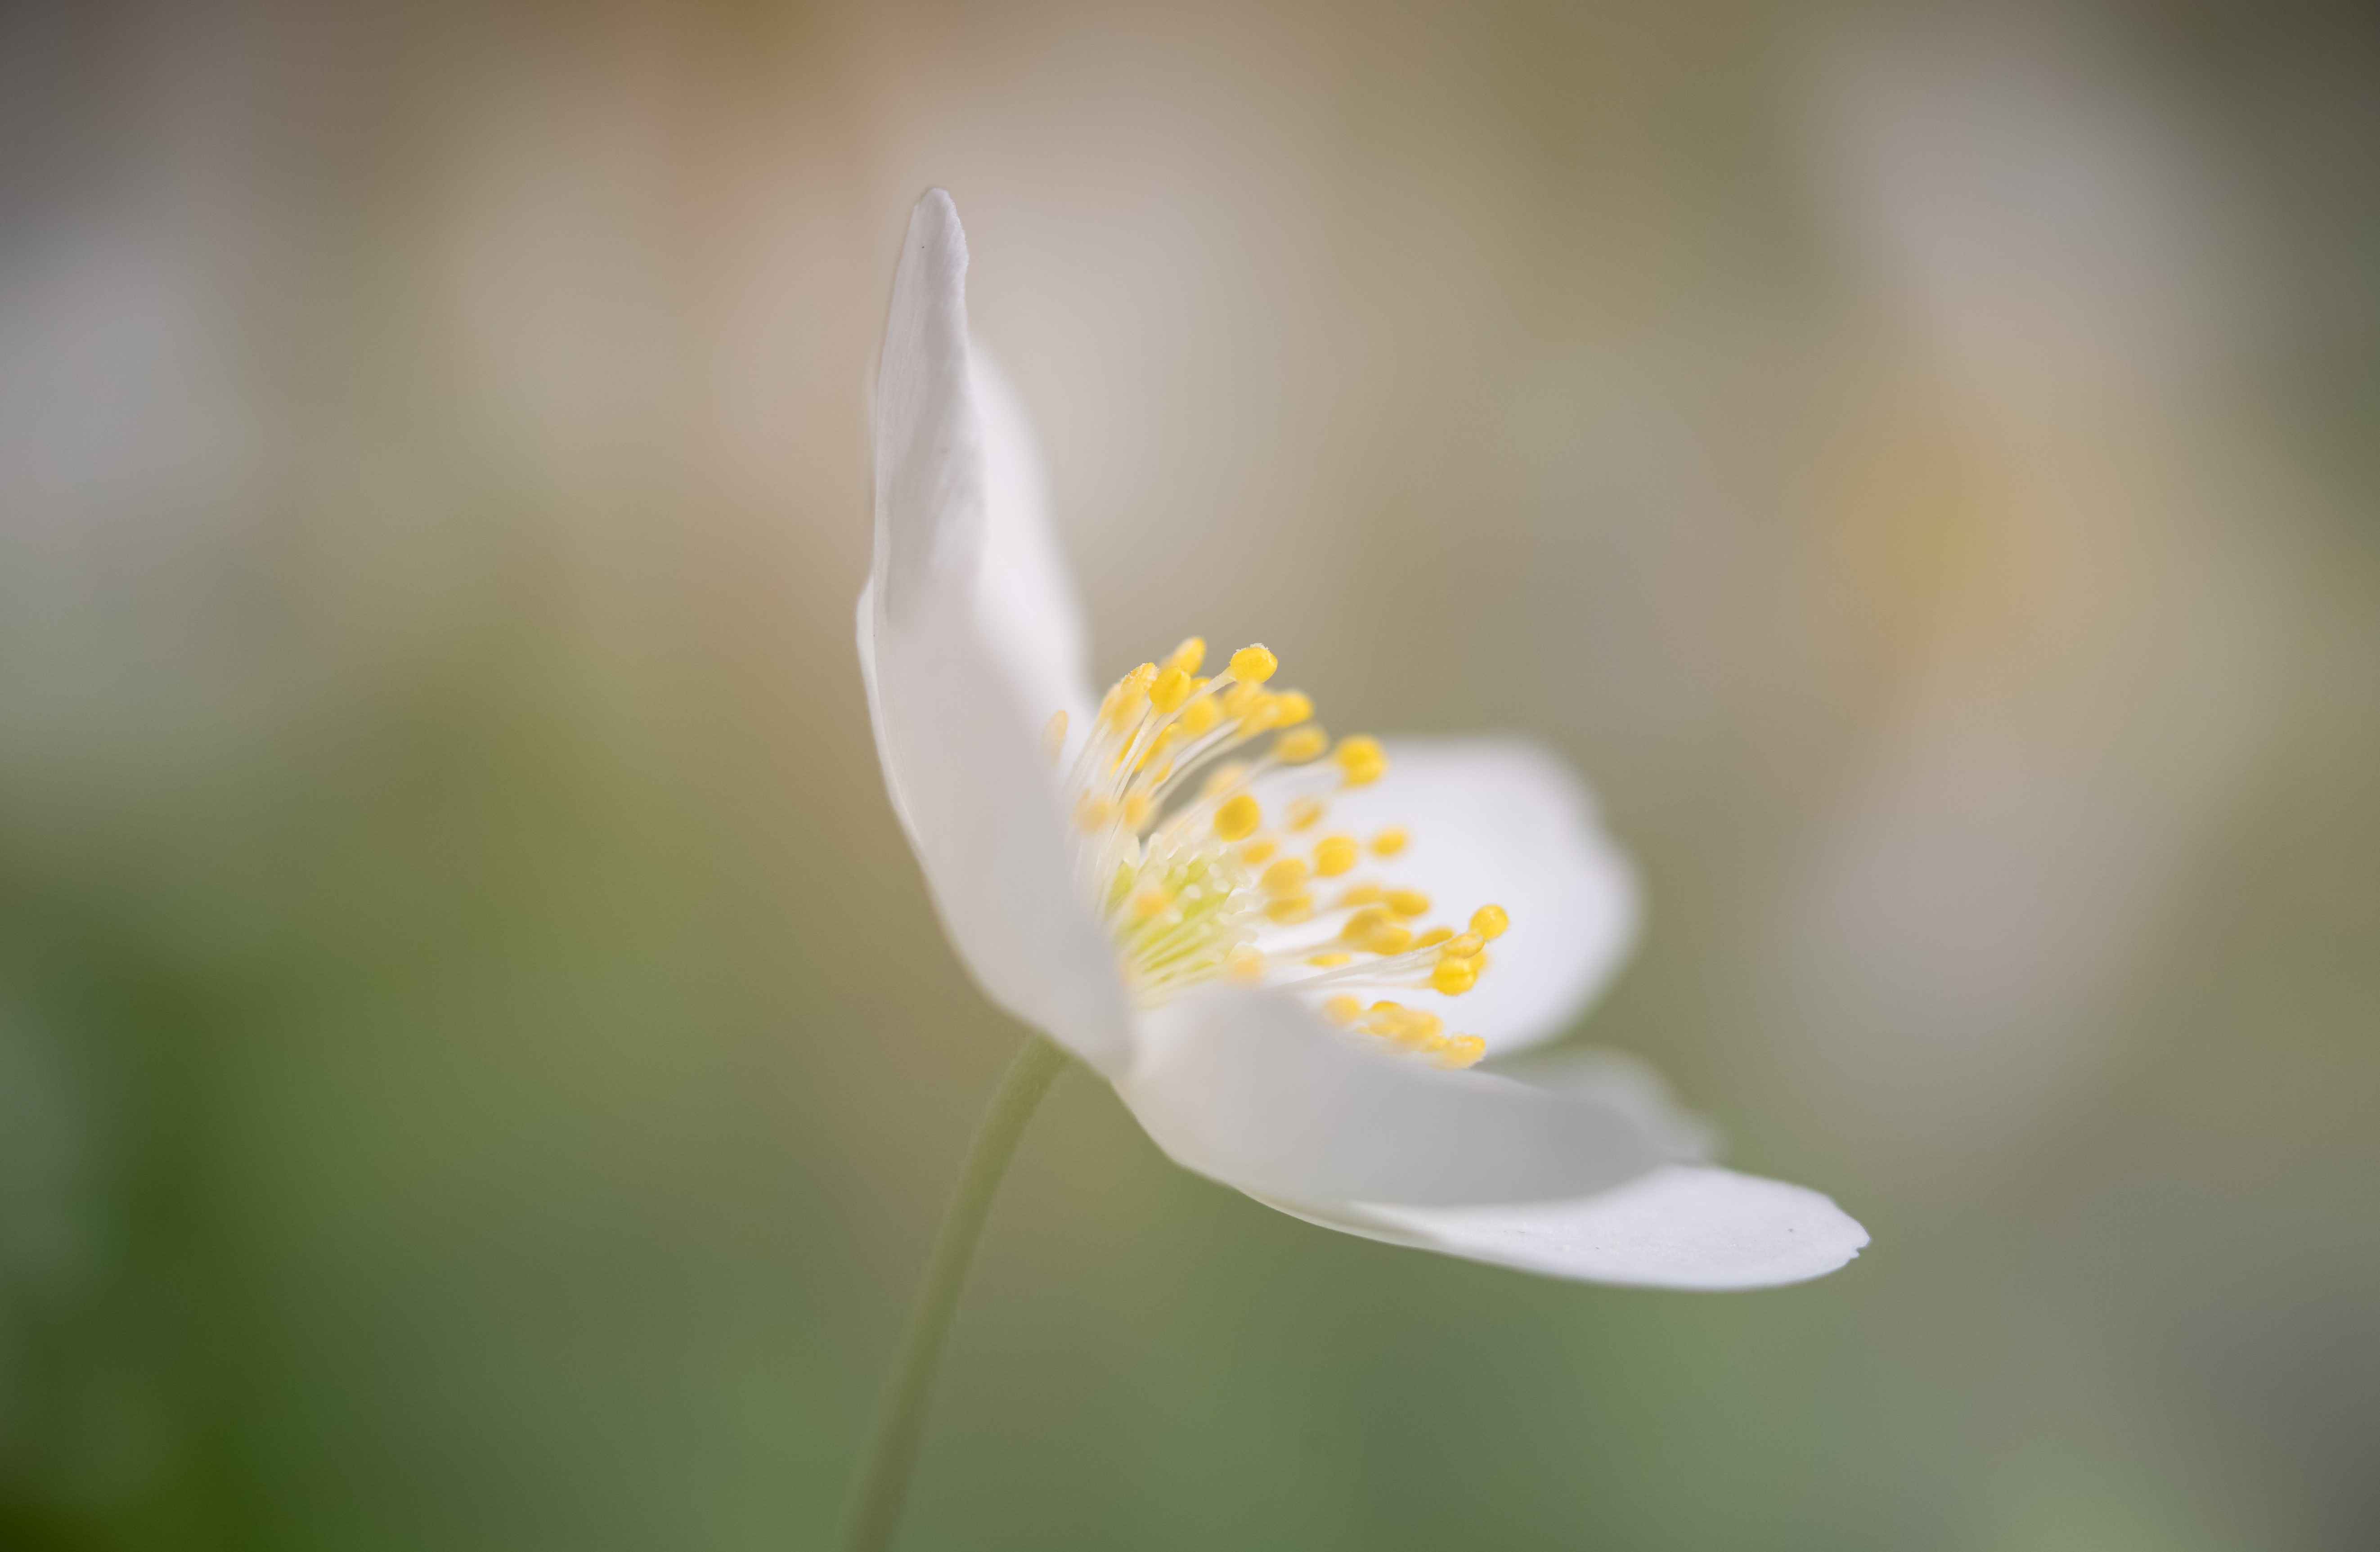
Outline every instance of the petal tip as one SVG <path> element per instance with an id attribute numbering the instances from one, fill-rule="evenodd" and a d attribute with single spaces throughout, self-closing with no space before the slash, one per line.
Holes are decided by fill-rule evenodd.
<path id="1" fill-rule="evenodd" d="M 946 246 L 955 249 L 955 256 L 963 264 L 966 256 L 965 234 L 953 197 L 944 188 L 934 186 L 929 188 L 914 204 L 910 224 L 912 243 L 922 247 L 930 244 Z"/>

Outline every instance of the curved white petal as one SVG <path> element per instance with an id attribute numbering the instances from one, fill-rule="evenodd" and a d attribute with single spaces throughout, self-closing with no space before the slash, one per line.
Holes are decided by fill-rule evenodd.
<path id="1" fill-rule="evenodd" d="M 1145 1014 L 1135 1054 L 1115 1086 L 1154 1141 L 1184 1166 L 1253 1194 L 1311 1202 L 1360 1201 L 1438 1204 L 1503 1202 L 1580 1194 L 1633 1179 L 1660 1164 L 1700 1155 L 1704 1134 L 1654 1095 L 1619 1085 L 1541 1088 L 1492 1073 L 1445 1070 L 1366 1036 L 1338 1030 L 1284 993 L 1213 987 Z"/>
<path id="2" fill-rule="evenodd" d="M 988 512 L 994 503 L 965 327 L 964 236 L 947 194 L 931 190 L 914 212 L 893 289 L 875 393 L 875 549 L 870 580 L 859 601 L 858 649 L 888 788 L 919 859 L 941 920 L 973 976 L 993 1000 L 1105 1071 L 1120 1065 L 1131 1036 L 1129 1006 L 1108 940 L 1075 893 L 1063 823 L 1037 730 L 1048 712 L 1025 707 L 1013 666 L 1031 651 L 1016 632 L 1013 607 L 1023 592 L 1004 583 L 990 542 Z"/>
<path id="3" fill-rule="evenodd" d="M 1709 1167 L 1670 1165 L 1609 1191 L 1578 1199 L 1471 1207 L 1313 1206 L 1276 1198 L 1267 1204 L 1314 1224 L 1388 1243 L 1572 1280 L 1681 1290 L 1722 1291 L 1778 1286 L 1814 1279 L 1843 1267 L 1869 1242 L 1866 1231 L 1826 1196 L 1804 1187 Z"/>
<path id="4" fill-rule="evenodd" d="M 1441 1013 L 1451 1027 L 1486 1038 L 1491 1058 L 1560 1035 L 1608 982 L 1634 945 L 1640 893 L 1627 856 L 1601 829 L 1587 787 L 1562 759 L 1533 743 L 1509 739 L 1386 741 L 1389 773 L 1375 784 L 1333 797 L 1326 827 L 1366 837 L 1390 825 L 1402 826 L 1412 837 L 1405 852 L 1376 870 L 1383 880 L 1421 889 L 1438 906 L 1431 918 L 1460 928 L 1476 906 L 1494 902 L 1508 910 L 1512 927 L 1490 949 L 1491 967 L 1473 990 L 1455 1000 L 1423 993 L 1410 1000 Z"/>
<path id="5" fill-rule="evenodd" d="M 1531 1086 L 1575 1094 L 1592 1094 L 1644 1115 L 1666 1117 L 1679 1158 L 1706 1162 L 1718 1155 L 1722 1141 L 1717 1129 L 1682 1106 L 1657 1068 L 1634 1055 L 1607 1048 L 1564 1045 L 1524 1051 L 1494 1061 L 1486 1069 Z"/>
<path id="6" fill-rule="evenodd" d="M 982 431 L 986 474 L 985 539 L 978 593 L 980 606 L 1005 666 L 1038 729 L 1052 711 L 1064 710 L 1075 728 L 1085 727 L 1095 701 L 1087 670 L 1087 632 L 1083 606 L 1050 517 L 1046 471 L 1026 407 L 1006 376 L 978 345 L 971 352 L 973 381 Z"/>

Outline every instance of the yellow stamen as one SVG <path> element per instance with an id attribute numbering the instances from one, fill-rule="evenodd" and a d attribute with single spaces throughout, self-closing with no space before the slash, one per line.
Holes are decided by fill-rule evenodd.
<path id="1" fill-rule="evenodd" d="M 1177 725 L 1183 727 L 1188 736 L 1198 737 L 1209 732 L 1221 721 L 1222 709 L 1211 696 L 1191 701 L 1181 711 Z M 1198 681 L 1193 688 L 1202 687 L 1206 681 Z"/>
<path id="2" fill-rule="evenodd" d="M 1345 835 L 1336 835 L 1326 838 L 1316 845 L 1314 854 L 1316 872 L 1326 877 L 1341 876 L 1352 870 L 1358 861 L 1358 848 L 1353 838 Z"/>
<path id="3" fill-rule="evenodd" d="M 1388 956 L 1403 952 L 1412 948 L 1415 935 L 1410 929 L 1399 925 L 1390 924 L 1375 927 L 1361 941 L 1361 946 L 1374 953 Z"/>
<path id="4" fill-rule="evenodd" d="M 1440 960 L 1432 971 L 1428 983 L 1433 989 L 1449 996 L 1461 995 L 1475 986 L 1477 976 L 1469 961 L 1450 958 Z"/>
<path id="5" fill-rule="evenodd" d="M 1133 911 L 1136 919 L 1145 922 L 1153 919 L 1166 911 L 1172 903 L 1172 896 L 1162 890 L 1152 888 L 1139 891 L 1133 899 Z"/>
<path id="6" fill-rule="evenodd" d="M 1378 905 L 1368 905 L 1354 913 L 1342 927 L 1341 937 L 1347 942 L 1361 945 L 1368 935 L 1378 928 L 1389 925 L 1390 916 L 1385 908 Z"/>
<path id="7" fill-rule="evenodd" d="M 1159 673 L 1149 688 L 1148 697 L 1151 705 L 1160 713 L 1170 714 L 1179 709 L 1191 695 L 1193 687 L 1190 674 L 1179 667 L 1168 666 Z"/>
<path id="8" fill-rule="evenodd" d="M 1400 827 L 1390 827 L 1381 831 L 1371 839 L 1370 846 L 1374 854 L 1384 858 L 1395 856 L 1403 851 L 1409 843 L 1410 837 L 1407 831 Z"/>
<path id="9" fill-rule="evenodd" d="M 1390 909 L 1402 916 L 1411 917 L 1426 914 L 1430 908 L 1430 899 L 1425 892 L 1410 889 L 1392 889 L 1388 891 L 1386 901 Z"/>
<path id="10" fill-rule="evenodd" d="M 1378 884 L 1366 883 L 1352 886 L 1341 893 L 1336 902 L 1339 906 L 1378 906 L 1385 901 L 1386 891 Z"/>
<path id="11" fill-rule="evenodd" d="M 1326 806 L 1320 799 L 1309 796 L 1302 796 L 1292 801 L 1287 811 L 1288 828 L 1295 831 L 1305 831 L 1318 823 L 1325 815 Z"/>
<path id="12" fill-rule="evenodd" d="M 1251 946 L 1243 944 L 1233 949 L 1227 958 L 1226 973 L 1234 983 L 1245 985 L 1253 985 L 1261 982 L 1265 970 L 1265 958 L 1262 952 Z"/>
<path id="13" fill-rule="evenodd" d="M 1303 692 L 1293 689 L 1281 692 L 1273 698 L 1269 708 L 1269 725 L 1282 728 L 1292 727 L 1306 721 L 1313 714 L 1314 709 L 1312 699 Z"/>
<path id="14" fill-rule="evenodd" d="M 1084 798 L 1077 806 L 1075 816 L 1077 826 L 1087 831 L 1096 831 L 1105 828 L 1114 818 L 1115 807 L 1111 801 L 1104 797 L 1094 797 Z"/>
<path id="15" fill-rule="evenodd" d="M 1234 679 L 1250 685 L 1260 685 L 1271 677 L 1278 668 L 1278 659 L 1269 649 L 1257 643 L 1235 651 L 1230 661 L 1230 672 Z"/>
<path id="16" fill-rule="evenodd" d="M 1304 858 L 1286 856 L 1273 862 L 1265 869 L 1260 881 L 1265 892 L 1277 898 L 1290 898 L 1305 893 L 1310 871 Z"/>
<path id="17" fill-rule="evenodd" d="M 1153 663 L 1143 663 L 1133 670 L 1114 686 L 1103 706 L 1103 715 L 1118 727 L 1130 723 L 1139 716 L 1147 701 L 1148 691 L 1156 679 L 1157 670 Z"/>
<path id="18" fill-rule="evenodd" d="M 1367 735 L 1355 735 L 1342 740 L 1332 755 L 1342 769 L 1343 780 L 1348 786 L 1363 786 L 1376 781 L 1386 771 L 1385 753 L 1377 740 Z"/>
<path id="19" fill-rule="evenodd" d="M 1274 922 L 1285 925 L 1305 921 L 1313 915 L 1314 904 L 1311 895 L 1300 894 L 1293 897 L 1273 900 L 1266 905 L 1266 915 Z"/>
<path id="20" fill-rule="evenodd" d="M 1252 867 L 1261 866 L 1275 854 L 1278 848 L 1274 840 L 1259 838 L 1247 843 L 1242 846 L 1239 854 L 1243 861 Z"/>
<path id="21" fill-rule="evenodd" d="M 1486 1053 L 1486 1041 L 1477 1035 L 1463 1035 L 1450 1037 L 1433 1047 L 1430 1053 L 1439 1065 L 1451 1069 L 1468 1068 L 1480 1061 Z"/>
<path id="22" fill-rule="evenodd" d="M 1343 1025 L 1352 1025 L 1362 1012 L 1362 1005 L 1359 999 L 1352 995 L 1339 994 L 1329 998 L 1323 1005 L 1323 1012 L 1331 1022 Z"/>
<path id="23" fill-rule="evenodd" d="M 1122 814 L 1125 827 L 1136 832 L 1145 826 L 1151 809 L 1151 800 L 1146 792 L 1134 792 L 1127 795 L 1123 805 Z"/>
<path id="24" fill-rule="evenodd" d="M 1328 736 L 1320 728 L 1308 726 L 1295 729 L 1277 740 L 1273 747 L 1274 756 L 1284 764 L 1304 764 L 1319 758 L 1328 747 Z"/>
<path id="25" fill-rule="evenodd" d="M 1168 667 L 1177 669 L 1188 676 L 1196 674 L 1204 661 L 1206 645 L 1202 637 L 1192 636 L 1181 642 L 1166 661 Z"/>
<path id="26" fill-rule="evenodd" d="M 1319 968 L 1335 968 L 1353 963 L 1354 955 L 1340 952 L 1327 952 L 1309 955 L 1306 960 L 1307 964 Z"/>
<path id="27" fill-rule="evenodd" d="M 1261 821 L 1261 809 L 1256 799 L 1247 794 L 1241 794 L 1225 801 L 1218 810 L 1214 822 L 1215 832 L 1227 843 L 1245 840 L 1257 830 Z"/>
<path id="28" fill-rule="evenodd" d="M 1492 940 L 1504 933 L 1510 926 L 1509 916 L 1502 907 L 1491 903 L 1480 907 L 1471 917 L 1469 925 L 1472 932 L 1484 940 Z"/>
<path id="29" fill-rule="evenodd" d="M 1479 952 L 1484 946 L 1484 940 L 1475 933 L 1466 933 L 1449 939 L 1442 952 L 1442 957 L 1456 959 L 1466 959 Z"/>
<path id="30" fill-rule="evenodd" d="M 1416 947 L 1431 947 L 1451 941 L 1454 936 L 1452 929 L 1445 927 L 1436 927 L 1424 931 L 1416 940 Z"/>

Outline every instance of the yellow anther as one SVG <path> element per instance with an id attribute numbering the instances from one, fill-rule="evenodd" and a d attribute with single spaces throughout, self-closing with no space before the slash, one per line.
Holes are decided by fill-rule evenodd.
<path id="1" fill-rule="evenodd" d="M 1390 827 L 1381 831 L 1371 839 L 1370 847 L 1374 854 L 1384 858 L 1397 855 L 1406 848 L 1410 840 L 1408 831 L 1402 827 Z"/>
<path id="2" fill-rule="evenodd" d="M 1076 808 L 1075 817 L 1077 826 L 1087 831 L 1095 831 L 1104 828 L 1112 821 L 1115 816 L 1115 806 L 1108 798 L 1093 796 L 1083 799 Z"/>
<path id="3" fill-rule="evenodd" d="M 1309 829 L 1321 820 L 1326 812 L 1326 806 L 1320 799 L 1309 796 L 1304 796 L 1293 800 L 1289 806 L 1287 812 L 1288 829 L 1300 831 Z"/>
<path id="4" fill-rule="evenodd" d="M 1235 683 L 1224 691 L 1221 697 L 1222 712 L 1234 720 L 1252 721 L 1269 697 L 1260 687 L 1251 685 Z"/>
<path id="5" fill-rule="evenodd" d="M 1323 1014 L 1333 1023 L 1342 1025 L 1352 1025 L 1362 1013 L 1362 1005 L 1359 999 L 1352 995 L 1342 993 L 1329 998 L 1323 1004 Z"/>
<path id="6" fill-rule="evenodd" d="M 1259 643 L 1244 648 L 1233 653 L 1230 662 L 1230 671 L 1234 679 L 1248 685 L 1260 685 L 1271 677 L 1278 668 L 1278 660 L 1272 652 Z"/>
<path id="7" fill-rule="evenodd" d="M 1477 933 L 1465 933 L 1459 936 L 1451 937 L 1446 942 L 1442 951 L 1442 957 L 1451 959 L 1466 959 L 1479 952 L 1484 946 L 1484 940 Z"/>
<path id="8" fill-rule="evenodd" d="M 1042 734 L 1046 758 L 1055 761 L 1062 750 L 1068 727 L 1068 713 L 1061 709 L 1052 714 L 1046 724 Z"/>
<path id="9" fill-rule="evenodd" d="M 1326 877 L 1337 877 L 1351 871 L 1358 861 L 1358 848 L 1353 838 L 1345 835 L 1334 835 L 1324 839 L 1316 845 L 1314 855 L 1316 872 Z"/>
<path id="10" fill-rule="evenodd" d="M 1284 856 L 1271 863 L 1263 872 L 1260 882 L 1265 892 L 1277 898 L 1287 898 L 1305 894 L 1310 871 L 1305 859 L 1295 856 Z"/>
<path id="11" fill-rule="evenodd" d="M 1311 698 L 1303 692 L 1293 689 L 1281 692 L 1273 697 L 1270 705 L 1269 724 L 1276 727 L 1292 727 L 1306 721 L 1313 715 L 1314 708 Z"/>
<path id="12" fill-rule="evenodd" d="M 1476 973 L 1468 960 L 1447 958 L 1439 961 L 1431 973 L 1428 983 L 1433 989 L 1447 995 L 1461 995 L 1473 988 L 1477 980 Z"/>
<path id="13" fill-rule="evenodd" d="M 1134 669 L 1114 685 L 1102 704 L 1102 715 L 1111 722 L 1120 726 L 1130 723 L 1139 716 L 1146 703 L 1148 693 L 1158 673 L 1154 663 L 1145 663 Z"/>
<path id="14" fill-rule="evenodd" d="M 1306 962 L 1309 965 L 1324 969 L 1341 967 L 1353 962 L 1354 956 L 1349 953 L 1335 951 L 1312 954 L 1307 957 Z"/>
<path id="15" fill-rule="evenodd" d="M 1265 958 L 1262 952 L 1251 946 L 1244 944 L 1232 950 L 1226 960 L 1226 972 L 1231 980 L 1241 985 L 1253 985 L 1261 982 L 1265 972 Z"/>
<path id="16" fill-rule="evenodd" d="M 1196 675 L 1205 661 L 1206 645 L 1203 638 L 1194 636 L 1184 639 L 1166 659 L 1166 667 L 1177 669 L 1186 675 Z"/>
<path id="17" fill-rule="evenodd" d="M 1206 781 L 1203 790 L 1206 796 L 1218 796 L 1239 785 L 1247 775 L 1247 767 L 1236 762 L 1229 762 L 1215 769 Z"/>
<path id="18" fill-rule="evenodd" d="M 1163 890 L 1152 888 L 1140 891 L 1135 896 L 1132 903 L 1134 915 L 1137 920 L 1147 922 L 1164 913 L 1172 903 L 1172 896 Z"/>
<path id="19" fill-rule="evenodd" d="M 1352 886 L 1341 893 L 1336 903 L 1343 907 L 1376 906 L 1384 903 L 1387 894 L 1380 885 L 1367 883 Z"/>
<path id="20" fill-rule="evenodd" d="M 1241 847 L 1240 855 L 1243 861 L 1252 867 L 1260 866 L 1272 857 L 1278 848 L 1276 843 L 1269 839 L 1258 839 L 1248 842 Z"/>
<path id="21" fill-rule="evenodd" d="M 1486 1053 L 1486 1043 L 1483 1037 L 1474 1035 L 1462 1035 L 1447 1038 L 1433 1045 L 1429 1053 L 1438 1065 L 1451 1069 L 1468 1068 L 1480 1061 Z"/>
<path id="22" fill-rule="evenodd" d="M 1392 924 L 1376 927 L 1363 938 L 1360 946 L 1376 954 L 1390 956 L 1406 952 L 1413 947 L 1415 935 L 1410 928 Z"/>
<path id="23" fill-rule="evenodd" d="M 1428 895 L 1419 891 L 1409 889 L 1391 889 L 1387 892 L 1386 903 L 1398 915 L 1411 917 L 1425 914 L 1429 910 L 1431 902 Z"/>
<path id="24" fill-rule="evenodd" d="M 1311 895 L 1300 894 L 1269 902 L 1266 907 L 1267 916 L 1273 921 L 1284 925 L 1309 920 L 1314 913 L 1314 903 Z"/>
<path id="25" fill-rule="evenodd" d="M 1408 1049 L 1425 1049 L 1438 1037 L 1443 1023 L 1435 1015 L 1391 1002 L 1376 1002 L 1366 1011 L 1362 1028 Z"/>
<path id="26" fill-rule="evenodd" d="M 1416 939 L 1416 947 L 1433 947 L 1451 940 L 1454 936 L 1452 929 L 1445 927 L 1435 927 L 1425 931 Z"/>
<path id="27" fill-rule="evenodd" d="M 1257 829 L 1262 818 L 1260 806 L 1251 794 L 1241 794 L 1226 800 L 1218 809 L 1214 822 L 1215 832 L 1226 842 L 1235 842 L 1245 839 Z"/>
<path id="28" fill-rule="evenodd" d="M 1390 918 L 1385 908 L 1378 905 L 1367 905 L 1354 913 L 1342 928 L 1342 938 L 1347 942 L 1361 945 L 1368 935 L 1378 928 L 1389 925 Z"/>
<path id="29" fill-rule="evenodd" d="M 1211 731 L 1221 720 L 1222 710 L 1214 698 L 1208 697 L 1191 701 L 1181 711 L 1178 723 L 1189 736 L 1196 737 Z M 1198 681 L 1194 689 L 1203 685 L 1205 681 Z"/>
<path id="30" fill-rule="evenodd" d="M 1148 697 L 1152 706 L 1160 713 L 1170 714 L 1179 709 L 1188 698 L 1193 689 L 1191 676 L 1179 667 L 1167 666 L 1159 673 L 1149 687 Z"/>
<path id="31" fill-rule="evenodd" d="M 1351 786 L 1366 785 L 1378 779 L 1386 770 L 1385 755 L 1377 739 L 1363 734 L 1341 740 L 1332 757 L 1341 766 L 1344 782 Z"/>
<path id="32" fill-rule="evenodd" d="M 1502 907 L 1492 903 L 1481 906 L 1472 916 L 1469 925 L 1472 932 L 1486 940 L 1492 940 L 1504 933 L 1510 926 L 1509 916 Z"/>
<path id="33" fill-rule="evenodd" d="M 1122 807 L 1122 814 L 1125 826 L 1135 832 L 1144 827 L 1150 815 L 1151 800 L 1146 792 L 1135 792 L 1126 795 Z"/>
<path id="34" fill-rule="evenodd" d="M 1328 747 L 1328 736 L 1320 728 L 1308 726 L 1295 729 L 1278 739 L 1273 746 L 1274 756 L 1285 764 L 1304 764 L 1319 758 Z"/>

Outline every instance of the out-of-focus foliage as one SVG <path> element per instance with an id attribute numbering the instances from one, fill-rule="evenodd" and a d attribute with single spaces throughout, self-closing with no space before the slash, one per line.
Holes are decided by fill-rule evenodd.
<path id="1" fill-rule="evenodd" d="M 919 1547 L 2351 1548 L 2372 1545 L 2380 1407 L 2380 808 L 2379 461 L 2380 40 L 2356 12 L 1617 6 L 13 6 L 0 24 L 0 1542 L 13 1548 L 788 1546 L 822 1538 L 970 1119 L 1017 1037 L 969 990 L 940 938 L 878 783 L 848 635 L 867 541 L 861 389 L 907 204 L 929 182 L 953 189 L 976 243 L 975 316 L 1036 414 L 1109 665 L 1200 632 L 1266 639 L 1346 728 L 1521 727 L 1592 771 L 1649 885 L 1645 951 L 1581 1037 L 1647 1054 L 1730 1133 L 1744 1166 L 1829 1187 L 1876 1239 L 1841 1276 L 1757 1298 L 1658 1296 L 1551 1285 L 1315 1232 L 1171 1168 L 1090 1081 L 1065 1084 L 1028 1136 L 957 1331 L 908 1529 Z"/>

